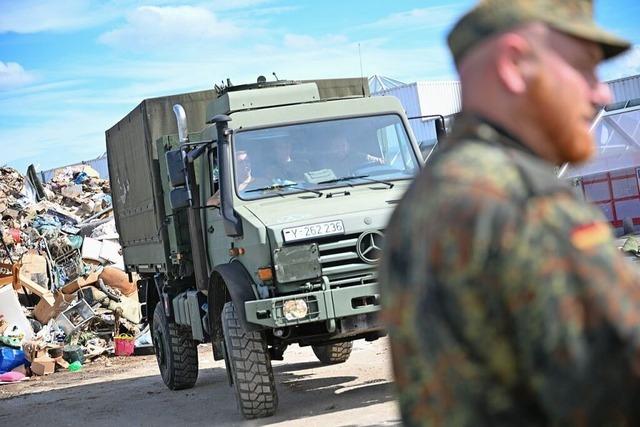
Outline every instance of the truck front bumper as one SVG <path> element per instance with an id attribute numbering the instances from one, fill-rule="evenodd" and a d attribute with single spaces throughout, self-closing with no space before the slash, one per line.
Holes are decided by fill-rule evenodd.
<path id="1" fill-rule="evenodd" d="M 260 300 L 249 301 L 245 302 L 246 317 L 248 322 L 261 325 L 270 328 L 277 328 L 359 315 L 379 311 L 380 307 L 379 288 L 375 283 L 319 291 Z M 307 315 L 299 319 L 287 319 L 283 312 L 284 303 L 291 300 L 303 300 L 308 308 Z"/>

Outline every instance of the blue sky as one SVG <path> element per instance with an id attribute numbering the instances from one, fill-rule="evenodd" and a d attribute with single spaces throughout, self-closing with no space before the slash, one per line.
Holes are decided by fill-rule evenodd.
<path id="1" fill-rule="evenodd" d="M 272 72 L 285 79 L 302 79 L 356 76 L 360 75 L 359 44 L 365 75 L 379 74 L 405 82 L 456 78 L 445 44 L 445 35 L 457 17 L 475 2 L 470 0 L 447 1 L 265 0 L 231 0 L 189 1 L 153 0 L 142 2 L 127 0 L 0 0 L 0 165 L 8 164 L 24 172 L 31 162 L 42 170 L 96 157 L 105 151 L 104 132 L 145 98 L 209 88 L 228 77 L 236 84 L 251 82 L 260 74 L 271 77 Z M 636 45 L 630 53 L 603 66 L 600 73 L 604 79 L 612 79 L 640 73 L 640 28 L 634 20 L 640 13 L 640 4 L 637 0 L 599 1 L 595 9 L 600 23 L 632 41 Z"/>

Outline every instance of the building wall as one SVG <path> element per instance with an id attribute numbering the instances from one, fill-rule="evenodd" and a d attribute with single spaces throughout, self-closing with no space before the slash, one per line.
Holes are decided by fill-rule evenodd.
<path id="1" fill-rule="evenodd" d="M 618 170 L 579 178 L 579 187 L 585 199 L 599 207 L 618 235 L 623 233 L 623 219 L 631 218 L 637 231 L 640 224 L 640 168 L 627 168 L 629 169 Z"/>
<path id="2" fill-rule="evenodd" d="M 580 177 L 579 183 L 585 198 L 599 206 L 605 216 L 616 230 L 617 235 L 623 234 L 622 221 L 626 218 L 632 218 L 636 231 L 640 230 L 640 162 L 634 167 Z M 640 75 L 607 82 L 613 96 L 613 103 L 624 102 L 640 98 Z M 630 152 L 627 160 L 636 153 Z"/>
<path id="3" fill-rule="evenodd" d="M 459 112 L 462 106 L 461 99 L 461 85 L 459 81 L 420 81 L 374 93 L 373 96 L 396 96 L 401 102 L 409 117 L 441 114 L 446 116 Z M 640 98 L 640 74 L 607 82 L 613 96 L 613 103 L 621 102 Z"/>
<path id="4" fill-rule="evenodd" d="M 417 83 L 418 98 L 420 103 L 421 115 L 441 115 L 446 116 L 455 114 L 461 111 L 462 104 L 461 99 L 461 85 L 459 81 L 421 81 Z"/>
<path id="5" fill-rule="evenodd" d="M 613 96 L 614 102 L 622 102 L 640 98 L 640 74 L 635 76 L 632 76 L 607 82 Z"/>
<path id="6" fill-rule="evenodd" d="M 398 98 L 404 107 L 409 117 L 417 116 L 436 115 L 450 115 L 459 112 L 461 108 L 461 86 L 459 81 L 421 81 L 381 91 L 373 94 L 375 96 L 394 96 Z"/>
<path id="7" fill-rule="evenodd" d="M 460 81 L 420 81 L 374 93 L 373 96 L 394 96 L 399 99 L 404 108 L 407 115 L 413 132 L 417 142 L 424 146 L 433 145 L 436 141 L 435 123 L 433 118 L 420 118 L 424 116 L 439 115 L 447 116 L 459 112 L 461 107 L 461 96 Z"/>
<path id="8" fill-rule="evenodd" d="M 373 96 L 394 96 L 399 99 L 405 110 L 406 114 L 410 117 L 422 115 L 420 108 L 420 101 L 418 95 L 417 83 L 411 83 L 406 85 L 393 88 L 374 93 Z"/>
<path id="9" fill-rule="evenodd" d="M 412 129 L 418 143 L 424 147 L 436 142 L 434 119 L 410 118 L 431 115 L 451 115 L 461 111 L 461 86 L 459 81 L 421 81 L 375 93 L 374 96 L 396 96 L 404 107 L 409 118 Z M 612 225 L 617 229 L 618 233 L 622 233 L 622 220 L 628 217 L 633 218 L 634 223 L 640 231 L 640 164 L 631 168 L 582 177 L 578 179 L 579 184 L 578 189 L 586 198 L 599 206 Z M 640 98 L 640 75 L 607 82 L 613 96 L 613 102 L 618 103 Z"/>

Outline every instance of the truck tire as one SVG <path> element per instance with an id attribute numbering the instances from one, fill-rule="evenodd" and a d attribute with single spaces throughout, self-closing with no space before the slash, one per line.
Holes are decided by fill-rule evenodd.
<path id="1" fill-rule="evenodd" d="M 165 315 L 162 303 L 158 302 L 155 308 L 153 319 L 152 339 L 158 364 L 163 381 L 170 390 L 179 390 L 192 388 L 196 382 L 198 374 L 198 361 L 197 344 L 192 338 L 190 329 L 179 326 L 169 320 Z"/>
<path id="2" fill-rule="evenodd" d="M 226 302 L 222 314 L 222 323 L 226 358 L 235 390 L 239 410 L 246 419 L 253 419 L 271 416 L 275 413 L 278 403 L 278 398 L 271 361 L 264 336 L 261 332 L 246 332 L 241 324 L 234 306 L 232 302 Z"/>
<path id="3" fill-rule="evenodd" d="M 317 345 L 312 347 L 314 353 L 320 362 L 326 365 L 343 363 L 347 361 L 351 353 L 353 344 L 350 340 L 349 342 L 344 342 L 325 345 Z"/>

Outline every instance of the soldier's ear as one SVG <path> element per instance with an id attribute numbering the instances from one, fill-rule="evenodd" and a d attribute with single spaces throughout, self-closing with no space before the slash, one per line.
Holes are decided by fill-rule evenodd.
<path id="1" fill-rule="evenodd" d="M 526 92 L 534 67 L 534 55 L 533 48 L 528 40 L 516 33 L 506 33 L 497 37 L 495 44 L 495 66 L 498 77 L 505 90 L 514 94 L 522 94 Z"/>

